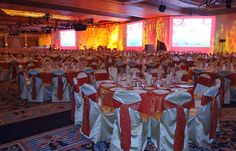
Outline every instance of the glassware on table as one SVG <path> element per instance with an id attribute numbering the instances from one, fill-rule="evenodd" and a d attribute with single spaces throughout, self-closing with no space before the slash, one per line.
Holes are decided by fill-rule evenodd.
<path id="1" fill-rule="evenodd" d="M 158 88 L 160 87 L 162 83 L 159 76 L 158 78 L 157 76 L 156 85 Z"/>

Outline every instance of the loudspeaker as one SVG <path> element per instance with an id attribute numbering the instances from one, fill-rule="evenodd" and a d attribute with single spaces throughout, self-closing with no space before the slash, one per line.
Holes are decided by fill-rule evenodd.
<path id="1" fill-rule="evenodd" d="M 75 32 L 76 31 L 82 31 L 87 29 L 87 26 L 82 24 L 78 24 L 74 25 Z"/>
<path id="2" fill-rule="evenodd" d="M 164 12 L 166 8 L 166 6 L 164 5 L 160 5 L 159 7 L 159 11 L 162 12 Z"/>

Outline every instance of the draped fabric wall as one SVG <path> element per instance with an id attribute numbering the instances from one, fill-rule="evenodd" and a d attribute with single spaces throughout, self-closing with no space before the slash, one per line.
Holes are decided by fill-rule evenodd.
<path id="1" fill-rule="evenodd" d="M 8 40 L 8 47 L 11 48 L 23 48 L 25 45 L 25 38 L 23 37 L 8 37 L 7 42 Z"/>
<path id="2" fill-rule="evenodd" d="M 103 46 L 107 46 L 109 48 L 116 48 L 119 50 L 124 50 L 125 42 L 127 40 L 124 40 L 125 34 L 124 36 L 125 30 L 125 26 L 124 24 L 120 24 L 118 25 L 107 25 L 106 27 L 100 28 L 92 28 L 94 27 L 89 28 L 88 27 L 86 31 L 78 31 L 77 34 L 77 46 L 80 48 L 84 48 L 85 45 L 88 48 L 94 48 L 96 49 L 99 45 Z"/>
<path id="3" fill-rule="evenodd" d="M 235 14 L 229 14 L 225 15 L 220 15 L 216 16 L 216 28 L 214 44 L 214 52 L 225 52 L 223 53 L 232 52 L 236 52 L 236 16 Z M 224 39 L 227 41 L 223 42 L 219 42 L 220 39 Z"/>
<path id="4" fill-rule="evenodd" d="M 143 41 L 143 45 L 148 44 L 154 44 L 154 45 L 156 48 L 157 40 L 161 41 L 165 43 L 168 49 L 169 43 L 169 17 L 159 17 L 161 18 L 148 19 L 144 21 L 144 32 Z"/>
<path id="5" fill-rule="evenodd" d="M 89 48 L 94 47 L 92 48 L 96 48 L 100 45 L 106 46 L 109 48 L 116 48 L 119 50 L 125 50 L 126 46 L 126 24 L 119 24 L 117 25 L 107 25 L 103 28 L 89 28 L 85 31 L 81 31 L 77 32 L 77 47 L 82 48 L 85 46 Z M 236 52 L 236 43 L 235 45 L 236 37 L 236 14 L 228 14 L 226 15 L 220 15 L 216 16 L 216 24 L 214 46 L 214 52 Z M 157 17 L 159 18 L 148 19 L 143 21 L 143 26 L 144 24 L 143 31 L 144 29 L 143 36 L 143 46 L 146 44 L 154 44 L 156 48 L 157 39 L 165 43 L 169 51 L 170 46 L 169 39 L 169 17 Z M 49 45 L 52 41 L 52 45 L 59 46 L 60 39 L 59 32 L 54 32 L 52 35 L 51 42 L 49 36 L 40 36 L 40 40 L 39 44 L 42 45 L 42 44 Z M 227 41 L 224 43 L 220 43 L 219 40 L 224 39 Z"/>
<path id="6" fill-rule="evenodd" d="M 39 46 L 47 46 L 51 45 L 52 41 L 52 37 L 51 34 L 41 34 L 39 37 Z"/>
<path id="7" fill-rule="evenodd" d="M 39 38 L 37 37 L 27 37 L 27 47 L 29 47 L 29 48 L 33 46 L 39 46 Z"/>

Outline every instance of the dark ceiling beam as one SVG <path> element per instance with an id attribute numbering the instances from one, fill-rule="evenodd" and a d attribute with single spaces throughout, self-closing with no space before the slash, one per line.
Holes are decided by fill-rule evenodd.
<path id="1" fill-rule="evenodd" d="M 123 14 L 110 13 L 101 11 L 94 10 L 82 8 L 76 7 L 66 6 L 54 4 L 52 4 L 41 2 L 34 2 L 27 0 L 20 1 L 18 0 L 1 0 L 0 3 L 2 5 L 6 4 L 15 5 L 20 5 L 22 7 L 28 6 L 29 7 L 40 8 L 57 10 L 69 12 L 85 13 L 90 14 L 105 16 L 121 18 L 133 20 L 141 20 L 144 18 L 133 16 L 131 16 Z"/>

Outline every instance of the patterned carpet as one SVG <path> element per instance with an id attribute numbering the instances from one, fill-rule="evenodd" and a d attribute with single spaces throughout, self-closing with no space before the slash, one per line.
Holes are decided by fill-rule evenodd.
<path id="1" fill-rule="evenodd" d="M 61 128 L 25 138 L 12 142 L 6 144 L 0 145 L 0 151 L 50 151 L 54 150 L 63 151 L 105 151 L 109 150 L 109 142 L 101 142 L 94 144 L 88 139 L 81 135 L 79 128 L 73 125 Z M 15 88 L 14 83 L 0 83 L 0 121 L 3 124 L 10 123 L 45 115 L 70 109 L 68 105 L 60 104 L 56 105 L 52 103 L 34 103 L 25 101 L 18 98 L 16 93 L 14 93 Z M 231 151 L 236 150 L 236 108 L 224 108 L 222 111 L 221 131 L 217 133 L 217 139 L 210 145 L 206 148 L 201 148 L 190 144 L 190 151 Z M 157 150 L 151 141 L 149 140 L 145 151 L 155 151 Z M 2 89 L 5 88 L 5 90 Z"/>
<path id="2" fill-rule="evenodd" d="M 101 142 L 94 144 L 88 139 L 81 135 L 80 129 L 72 125 L 66 127 L 51 131 L 37 135 L 27 138 L 16 141 L 0 146 L 0 151 L 48 151 L 52 150 L 73 151 L 92 151 L 90 150 L 99 151 L 105 151 L 109 149 L 109 142 Z M 236 150 L 236 121 L 222 121 L 221 132 L 217 132 L 217 138 L 210 146 L 206 148 L 202 148 L 194 146 L 195 145 L 190 144 L 190 151 L 231 151 Z M 147 145 L 145 151 L 155 151 L 157 150 L 150 140 L 149 140 Z"/>
<path id="3" fill-rule="evenodd" d="M 34 118 L 52 114 L 65 111 L 70 110 L 70 103 L 54 103 L 46 102 L 44 103 L 30 102 L 26 100 L 21 100 L 17 92 L 17 84 L 14 82 L 1 82 L 0 85 L 0 125 L 3 125 L 21 121 Z"/>

